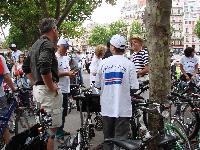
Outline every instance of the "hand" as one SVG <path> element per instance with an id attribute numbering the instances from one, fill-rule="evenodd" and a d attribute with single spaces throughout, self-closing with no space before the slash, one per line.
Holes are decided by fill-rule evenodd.
<path id="1" fill-rule="evenodd" d="M 193 79 L 197 78 L 196 77 L 196 75 L 194 75 L 190 78 Z"/>
<path id="2" fill-rule="evenodd" d="M 189 76 L 187 74 L 186 79 L 186 80 L 190 80 Z"/>
<path id="3" fill-rule="evenodd" d="M 142 70 L 140 70 L 137 72 L 137 76 L 141 77 L 142 76 L 143 76 Z"/>
<path id="4" fill-rule="evenodd" d="M 68 72 L 69 77 L 73 77 L 76 76 L 77 72 L 71 71 Z"/>

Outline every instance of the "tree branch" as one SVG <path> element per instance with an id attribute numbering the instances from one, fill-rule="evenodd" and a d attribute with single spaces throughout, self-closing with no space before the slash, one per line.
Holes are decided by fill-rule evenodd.
<path id="1" fill-rule="evenodd" d="M 46 0 L 39 0 L 40 4 L 40 6 L 42 9 L 44 13 L 44 17 L 48 18 L 49 16 L 48 10 L 47 7 Z"/>
<path id="2" fill-rule="evenodd" d="M 55 19 L 58 20 L 60 16 L 60 0 L 56 0 L 56 6 Z"/>
<path id="3" fill-rule="evenodd" d="M 62 15 L 58 21 L 57 26 L 59 28 L 61 24 L 69 13 L 73 5 L 75 4 L 76 0 L 71 0 L 67 3 L 66 3 L 63 14 Z"/>

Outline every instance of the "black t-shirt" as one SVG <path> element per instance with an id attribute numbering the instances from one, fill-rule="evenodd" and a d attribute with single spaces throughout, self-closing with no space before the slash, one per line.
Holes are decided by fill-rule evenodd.
<path id="1" fill-rule="evenodd" d="M 52 80 L 57 82 L 59 81 L 58 72 L 58 63 L 55 53 L 54 43 L 49 40 L 46 36 L 41 36 L 41 38 L 39 39 L 33 44 L 32 49 L 25 60 L 22 69 L 23 67 L 23 70 L 26 74 L 31 72 L 33 76 L 33 78 L 36 83 L 39 82 L 43 82 L 41 75 L 45 75 L 49 73 L 52 73 Z"/>

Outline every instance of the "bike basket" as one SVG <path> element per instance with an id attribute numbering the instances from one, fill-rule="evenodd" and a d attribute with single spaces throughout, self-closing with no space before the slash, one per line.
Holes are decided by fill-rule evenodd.
<path id="1" fill-rule="evenodd" d="M 12 137 L 10 141 L 6 147 L 5 150 L 46 150 L 46 141 L 45 143 L 42 139 L 41 141 L 38 131 L 38 128 L 41 127 L 39 124 L 37 124 L 35 125 L 28 130 L 25 131 L 21 133 L 16 135 L 17 136 Z M 27 144 L 26 145 L 27 140 L 28 139 L 33 139 Z"/>
<path id="2" fill-rule="evenodd" d="M 87 94 L 84 96 L 78 96 L 74 97 L 75 101 L 76 99 L 77 111 L 80 111 L 80 102 L 82 102 L 82 112 L 88 112 L 86 111 L 93 112 L 99 112 L 101 111 L 100 100 L 100 95 L 94 94 Z"/>

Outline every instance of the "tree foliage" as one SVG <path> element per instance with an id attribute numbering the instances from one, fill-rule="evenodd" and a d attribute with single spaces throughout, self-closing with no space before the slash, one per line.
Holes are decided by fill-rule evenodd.
<path id="1" fill-rule="evenodd" d="M 136 21 L 134 21 L 131 25 L 130 32 L 129 30 L 129 35 L 130 37 L 134 35 L 141 35 L 139 36 L 144 37 L 146 33 L 146 32 L 142 26 L 142 24 L 140 22 Z"/>
<path id="2" fill-rule="evenodd" d="M 88 44 L 94 46 L 101 44 L 106 44 L 112 36 L 116 34 L 120 34 L 124 36 L 125 38 L 127 35 L 127 24 L 125 22 L 121 21 L 117 21 L 113 23 L 110 23 L 112 24 L 106 26 L 104 25 L 105 26 L 99 25 L 95 26 L 93 30 L 92 30 L 90 35 L 89 37 Z"/>
<path id="3" fill-rule="evenodd" d="M 109 32 L 110 36 L 117 34 L 124 35 L 122 36 L 126 37 L 128 32 L 127 29 L 127 24 L 125 22 L 121 21 L 117 21 L 115 22 L 110 24 L 109 27 Z"/>
<path id="4" fill-rule="evenodd" d="M 101 44 L 106 44 L 106 43 L 109 39 L 110 38 L 109 29 L 107 26 L 102 26 L 98 25 L 96 26 L 95 26 L 93 30 L 92 30 L 88 40 L 88 44 L 94 46 Z"/>
<path id="5" fill-rule="evenodd" d="M 102 2 L 102 0 L 16 0 L 1 0 L 0 11 L 0 24 L 10 24 L 11 27 L 7 43 L 12 42 L 17 43 L 19 48 L 30 47 L 34 41 L 38 38 L 39 32 L 37 26 L 42 18 L 47 17 L 51 17 L 55 18 L 58 22 L 58 26 L 62 32 L 64 32 L 63 36 L 70 38 L 78 37 L 85 32 L 80 27 L 85 19 L 90 17 L 94 9 L 98 7 Z M 107 2 L 111 4 L 115 4 L 116 0 L 107 0 Z"/>
<path id="6" fill-rule="evenodd" d="M 196 26 L 195 25 L 195 30 L 194 31 L 198 38 L 200 39 L 200 20 L 198 20 Z"/>

